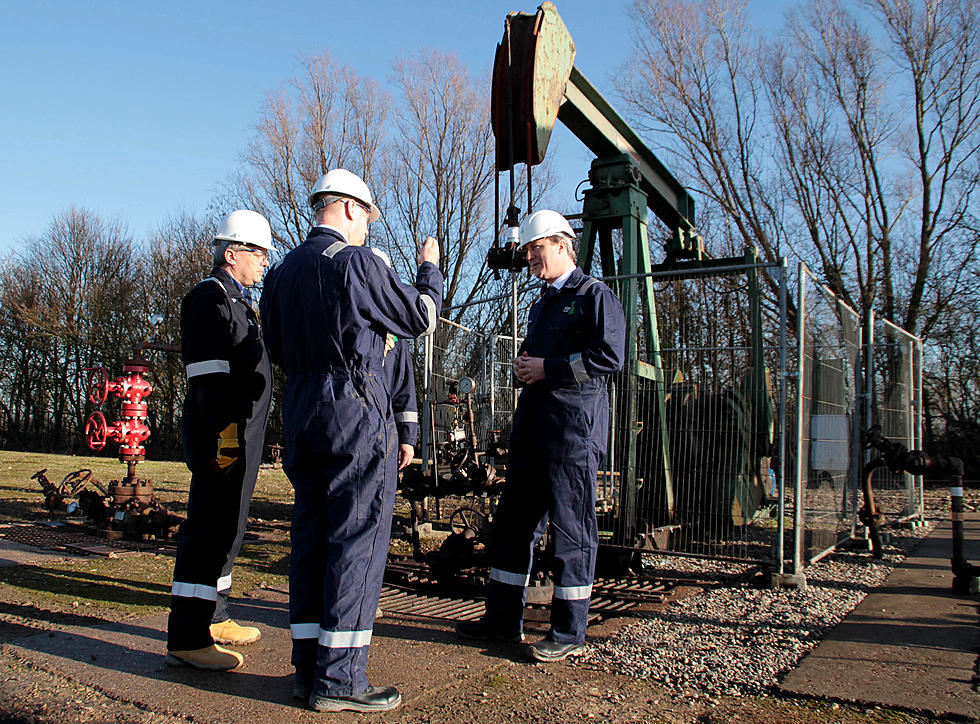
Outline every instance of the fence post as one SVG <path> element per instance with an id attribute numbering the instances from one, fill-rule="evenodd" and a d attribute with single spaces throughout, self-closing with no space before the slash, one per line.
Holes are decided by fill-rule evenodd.
<path id="1" fill-rule="evenodd" d="M 796 427 L 796 471 L 794 483 L 793 540 L 793 576 L 802 576 L 803 520 L 803 493 L 802 489 L 805 465 L 804 460 L 805 453 L 803 443 L 804 423 L 805 419 L 803 405 L 806 367 L 805 360 L 807 326 L 806 321 L 806 285 L 807 267 L 802 261 L 798 264 L 797 345 L 797 368 L 796 372 L 797 386 Z"/>
<path id="2" fill-rule="evenodd" d="M 855 399 L 850 431 L 851 441 L 850 467 L 848 481 L 850 501 L 849 514 L 849 523 L 850 527 L 849 536 L 852 540 L 856 537 L 858 520 L 858 499 L 861 489 L 861 473 L 864 463 L 862 435 L 868 390 L 865 378 L 863 361 L 864 353 L 864 330 L 862 321 L 857 330 L 857 347 L 853 372 L 855 389 Z"/>
<path id="3" fill-rule="evenodd" d="M 787 350 L 788 341 L 787 326 L 788 322 L 787 275 L 787 257 L 780 257 L 779 278 L 780 283 L 779 292 L 780 325 L 779 330 L 779 415 L 780 425 L 778 449 L 779 461 L 778 497 L 777 513 L 778 517 L 776 558 L 778 562 L 778 574 L 781 578 L 785 573 L 785 499 L 787 466 L 786 455 L 788 449 L 786 437 L 787 433 L 786 406 L 788 369 Z"/>
<path id="4" fill-rule="evenodd" d="M 923 354 L 921 338 L 916 337 L 913 343 L 914 347 L 913 361 L 914 369 L 916 412 L 914 420 L 916 439 L 916 449 L 923 449 L 924 444 L 922 424 L 924 412 L 923 389 Z M 919 499 L 918 503 L 919 523 L 924 525 L 924 476 L 919 475 Z"/>

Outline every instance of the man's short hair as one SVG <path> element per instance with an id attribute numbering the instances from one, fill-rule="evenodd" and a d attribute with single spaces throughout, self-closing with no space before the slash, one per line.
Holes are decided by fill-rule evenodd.
<path id="1" fill-rule="evenodd" d="M 235 242 L 230 240 L 214 240 L 213 257 L 213 268 L 216 269 L 225 264 L 225 250 L 240 245 Z"/>
<path id="2" fill-rule="evenodd" d="M 577 262 L 577 255 L 574 243 L 574 240 L 563 234 L 556 234 L 546 238 L 557 244 L 562 243 L 564 244 L 569 256 L 573 262 Z"/>
<path id="3" fill-rule="evenodd" d="M 347 197 L 331 194 L 321 194 L 316 200 L 314 206 L 314 222 L 317 223 L 317 221 L 326 209 L 335 202 L 343 200 Z"/>

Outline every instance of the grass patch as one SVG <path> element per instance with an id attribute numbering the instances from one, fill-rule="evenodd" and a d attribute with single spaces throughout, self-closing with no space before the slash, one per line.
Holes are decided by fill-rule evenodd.
<path id="1" fill-rule="evenodd" d="M 61 455 L 7 451 L 0 450 L 0 522 L 47 519 L 53 516 L 44 508 L 42 490 L 39 482 L 30 478 L 38 471 L 44 469 L 49 480 L 57 486 L 69 473 L 82 469 L 90 469 L 94 478 L 106 486 L 113 480 L 119 480 L 126 475 L 126 465 L 114 457 Z M 160 461 L 149 460 L 137 465 L 137 476 L 152 481 L 156 498 L 174 512 L 180 514 L 185 510 L 191 475 L 183 462 Z M 253 496 L 252 516 L 269 520 L 289 520 L 293 496 L 291 485 L 281 469 L 261 469 Z"/>
<path id="2" fill-rule="evenodd" d="M 45 618 L 52 614 L 71 614 L 107 620 L 117 620 L 159 613 L 168 610 L 173 567 L 173 549 L 154 553 L 114 558 L 80 558 L 48 563 L 0 568 L 0 600 L 5 602 L 0 612 L 27 619 Z M 234 568 L 232 596 L 237 596 L 258 587 L 286 588 L 288 577 L 289 542 L 286 527 L 292 508 L 292 488 L 281 469 L 262 469 L 259 474 L 250 510 L 250 519 L 257 522 L 258 539 L 247 536 Z M 104 485 L 125 475 L 127 466 L 113 457 L 76 456 L 0 451 L 0 523 L 65 519 L 62 513 L 52 513 L 44 507 L 41 486 L 30 476 L 45 467 L 50 481 L 57 484 L 69 473 L 86 467 Z M 191 476 L 183 462 L 146 461 L 137 467 L 139 477 L 153 481 L 156 498 L 175 514 L 184 515 Z"/>

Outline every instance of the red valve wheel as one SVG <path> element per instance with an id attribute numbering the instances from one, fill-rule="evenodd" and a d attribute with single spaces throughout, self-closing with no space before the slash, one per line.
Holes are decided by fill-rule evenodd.
<path id="1" fill-rule="evenodd" d="M 86 421 L 84 435 L 88 446 L 93 450 L 98 451 L 105 447 L 108 437 L 108 427 L 106 419 L 101 412 L 95 410 Z"/>
<path id="2" fill-rule="evenodd" d="M 88 397 L 91 402 L 97 406 L 101 406 L 107 398 L 109 390 L 109 379 L 107 370 L 101 366 L 97 366 L 92 368 L 86 368 L 89 374 L 87 383 Z"/>

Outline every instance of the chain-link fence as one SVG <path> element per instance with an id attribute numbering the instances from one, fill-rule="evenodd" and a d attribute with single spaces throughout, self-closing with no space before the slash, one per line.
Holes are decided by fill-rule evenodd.
<path id="1" fill-rule="evenodd" d="M 920 339 L 884 319 L 874 318 L 871 338 L 866 345 L 866 354 L 870 362 L 870 396 L 869 425 L 879 425 L 883 436 L 910 449 L 920 449 L 922 445 L 921 410 L 921 393 L 922 347 Z M 902 520 L 924 514 L 922 477 L 882 469 L 874 473 L 873 484 L 876 506 L 891 520 Z"/>
<path id="2" fill-rule="evenodd" d="M 683 555 L 772 563 L 776 553 L 779 530 L 778 504 L 781 474 L 777 460 L 784 428 L 784 393 L 779 383 L 781 366 L 785 364 L 786 310 L 770 287 L 767 295 L 759 280 L 768 271 L 777 291 L 783 283 L 782 268 L 776 265 L 735 264 L 711 271 L 659 272 L 648 275 L 653 283 L 659 348 L 640 344 L 639 360 L 631 360 L 611 384 L 611 424 L 609 453 L 599 476 L 600 531 L 607 543 Z"/>
<path id="3" fill-rule="evenodd" d="M 862 356 L 863 332 L 860 316 L 835 296 L 801 263 L 798 268 L 796 297 L 790 303 L 786 266 L 747 262 L 704 270 L 655 272 L 641 277 L 652 284 L 656 318 L 647 320 L 645 305 L 636 304 L 637 343 L 623 371 L 609 379 L 609 448 L 598 473 L 596 506 L 602 543 L 609 548 L 759 563 L 778 571 L 800 574 L 804 563 L 818 559 L 857 531 L 862 457 L 860 435 L 872 408 L 885 436 L 915 448 L 920 442 L 919 411 L 921 343 L 893 325 L 877 323 L 871 374 Z M 508 443 L 515 399 L 510 365 L 517 345 L 509 335 L 486 335 L 442 319 L 435 334 L 416 347 L 423 374 L 419 384 L 423 443 L 419 451 L 426 465 L 443 451 L 461 451 L 470 443 L 504 472 L 507 459 L 493 450 Z M 921 512 L 921 488 L 910 477 L 879 474 L 874 483 L 882 508 L 894 518 Z M 611 277 L 605 281 L 620 295 L 630 278 Z M 464 377 L 474 380 L 470 394 L 459 386 Z M 875 381 L 867 394 L 865 380 Z"/>
<path id="4" fill-rule="evenodd" d="M 815 560 L 852 535 L 856 526 L 858 480 L 860 464 L 860 417 L 858 389 L 861 347 L 860 315 L 840 300 L 801 263 L 799 267 L 798 325 L 799 435 L 797 439 L 797 467 L 800 484 L 800 520 L 803 530 L 803 551 L 807 561 Z"/>

